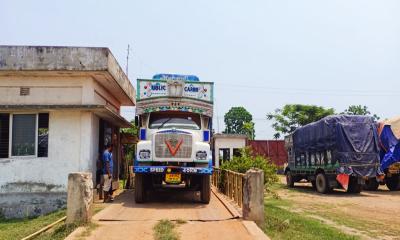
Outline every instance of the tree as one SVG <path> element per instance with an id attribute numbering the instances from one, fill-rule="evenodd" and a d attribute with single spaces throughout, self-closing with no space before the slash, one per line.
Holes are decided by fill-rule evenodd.
<path id="1" fill-rule="evenodd" d="M 281 137 L 281 134 L 289 134 L 295 131 L 299 127 L 303 126 L 309 123 L 317 121 L 321 119 L 326 116 L 335 114 L 335 110 L 332 108 L 326 108 L 319 106 L 312 105 L 292 104 L 287 104 L 281 109 L 276 109 L 274 113 L 267 113 L 267 120 L 274 120 L 272 126 L 276 132 L 273 138 L 277 139 Z"/>
<path id="2" fill-rule="evenodd" d="M 225 128 L 224 133 L 235 134 L 245 134 L 250 139 L 254 139 L 255 135 L 254 127 L 254 123 L 252 120 L 252 115 L 243 107 L 232 107 L 224 116 Z"/>
<path id="3" fill-rule="evenodd" d="M 365 106 L 359 105 L 351 105 L 343 112 L 340 114 L 355 115 L 367 115 L 372 116 L 372 117 L 375 121 L 380 119 L 380 117 L 375 114 L 371 115 L 371 113 L 368 109 L 368 107 L 364 105 Z"/>

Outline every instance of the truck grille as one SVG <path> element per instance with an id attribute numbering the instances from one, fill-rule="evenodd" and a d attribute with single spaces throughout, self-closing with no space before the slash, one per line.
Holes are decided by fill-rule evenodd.
<path id="1" fill-rule="evenodd" d="M 192 136 L 188 134 L 165 133 L 160 133 L 155 135 L 155 157 L 158 158 L 191 158 L 192 150 Z M 172 154 L 166 142 L 169 142 L 173 150 L 177 146 L 177 142 L 181 141 L 182 139 L 182 142 L 180 146 L 177 150 L 174 156 Z"/>

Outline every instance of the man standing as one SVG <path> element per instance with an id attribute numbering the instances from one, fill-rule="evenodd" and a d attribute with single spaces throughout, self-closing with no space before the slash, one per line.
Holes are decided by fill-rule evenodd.
<path id="1" fill-rule="evenodd" d="M 109 143 L 108 143 L 105 150 L 104 150 L 102 158 L 103 162 L 103 175 L 104 183 L 103 187 L 104 195 L 104 202 L 108 202 L 112 200 L 112 178 L 113 166 L 112 153 L 113 145 Z"/>

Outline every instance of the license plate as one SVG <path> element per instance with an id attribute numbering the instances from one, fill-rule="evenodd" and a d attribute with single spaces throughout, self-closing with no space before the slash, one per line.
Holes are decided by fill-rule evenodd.
<path id="1" fill-rule="evenodd" d="M 165 182 L 168 183 L 181 183 L 181 174 L 177 173 L 167 173 L 165 176 Z"/>

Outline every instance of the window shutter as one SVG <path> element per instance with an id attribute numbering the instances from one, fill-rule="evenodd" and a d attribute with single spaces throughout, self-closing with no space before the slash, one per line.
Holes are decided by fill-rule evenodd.
<path id="1" fill-rule="evenodd" d="M 9 114 L 0 114 L 0 158 L 8 158 L 9 150 Z"/>

